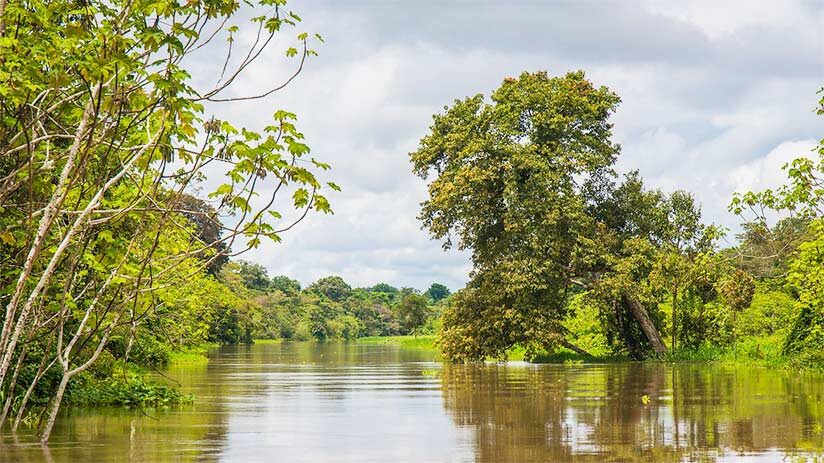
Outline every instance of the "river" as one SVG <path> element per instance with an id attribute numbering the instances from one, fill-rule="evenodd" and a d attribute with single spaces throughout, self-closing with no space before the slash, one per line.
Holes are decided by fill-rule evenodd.
<path id="1" fill-rule="evenodd" d="M 824 461 L 824 375 L 755 368 L 687 364 L 675 365 L 640 363 L 588 365 L 536 365 L 521 363 L 470 365 L 445 365 L 433 361 L 433 352 L 403 349 L 397 346 L 348 343 L 282 343 L 212 349 L 209 363 L 173 366 L 166 374 L 180 382 L 184 391 L 196 395 L 195 404 L 165 410 L 67 409 L 59 419 L 49 447 L 41 447 L 31 435 L 0 435 L 0 462 L 569 462 L 728 462 Z"/>

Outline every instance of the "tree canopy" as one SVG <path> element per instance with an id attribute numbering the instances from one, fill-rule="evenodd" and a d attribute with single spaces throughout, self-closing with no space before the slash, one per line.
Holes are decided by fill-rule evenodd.
<path id="1" fill-rule="evenodd" d="M 620 148 L 611 139 L 610 117 L 621 100 L 607 88 L 594 86 L 580 71 L 553 78 L 540 71 L 506 79 L 487 101 L 480 95 L 457 101 L 435 117 L 429 134 L 422 138 L 418 150 L 410 154 L 414 172 L 428 181 L 429 198 L 422 204 L 421 220 L 433 237 L 471 252 L 474 268 L 471 282 L 455 298 L 445 315 L 441 340 L 446 355 L 456 360 L 474 360 L 489 356 L 501 356 L 515 344 L 547 348 L 559 344 L 574 348 L 564 338 L 563 322 L 571 295 L 588 290 L 602 302 L 603 316 L 614 328 L 615 338 L 635 356 L 642 356 L 649 348 L 662 355 L 666 350 L 660 334 L 662 319 L 645 283 L 657 264 L 659 275 L 667 275 L 673 286 L 682 277 L 675 257 L 693 259 L 709 246 L 718 233 L 700 222 L 700 209 L 686 192 L 664 193 L 646 190 L 636 172 L 619 183 L 613 167 Z M 661 260 L 667 252 L 672 256 L 667 265 Z"/>

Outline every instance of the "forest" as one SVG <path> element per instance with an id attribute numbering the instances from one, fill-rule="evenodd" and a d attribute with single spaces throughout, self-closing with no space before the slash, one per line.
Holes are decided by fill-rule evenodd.
<path id="1" fill-rule="evenodd" d="M 649 189 L 638 171 L 619 173 L 615 165 L 622 149 L 613 139 L 611 117 L 618 109 L 621 96 L 590 81 L 582 70 L 554 76 L 540 71 L 507 78 L 490 94 L 458 99 L 438 113 L 410 158 L 412 172 L 427 183 L 419 219 L 431 238 L 470 253 L 472 270 L 465 287 L 454 292 L 439 282 L 421 290 L 382 283 L 354 289 L 342 276 L 326 276 L 304 287 L 289 276 L 272 274 L 242 255 L 259 253 L 262 240 L 279 242 L 300 231 L 305 217 L 333 214 L 334 168 L 311 155 L 294 113 L 277 109 L 261 131 L 238 127 L 214 113 L 215 104 L 260 98 L 284 90 L 315 55 L 322 36 L 293 32 L 302 19 L 278 0 L 260 2 L 268 12 L 251 20 L 257 37 L 247 55 L 229 59 L 236 27 L 226 23 L 241 7 L 233 0 L 92 2 L 0 0 L 0 387 L 0 426 L 28 428 L 47 442 L 62 407 L 95 405 L 168 406 L 197 401 L 154 374 L 174 360 L 200 356 L 209 344 L 249 344 L 257 340 L 310 341 L 405 335 L 434 335 L 443 362 L 505 361 L 516 353 L 529 361 L 718 361 L 796 369 L 824 367 L 824 143 L 785 166 L 786 184 L 776 189 L 738 193 L 729 199 L 729 212 L 740 219 L 740 231 L 725 230 L 702 219 L 701 206 L 690 192 Z M 275 37 L 287 35 L 293 43 L 282 51 L 295 74 L 259 94 L 240 96 L 229 88 Z M 230 48 L 217 83 L 207 88 L 196 85 L 184 61 L 219 34 Z M 809 108 L 824 116 L 824 99 L 811 95 Z"/>

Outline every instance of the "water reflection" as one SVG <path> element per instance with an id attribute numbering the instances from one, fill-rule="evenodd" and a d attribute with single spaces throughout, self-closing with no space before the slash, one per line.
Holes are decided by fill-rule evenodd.
<path id="1" fill-rule="evenodd" d="M 475 430 L 476 462 L 545 461 L 585 462 L 592 461 L 735 461 L 745 455 L 754 461 L 777 461 L 783 457 L 823 455 L 824 441 L 820 428 L 823 414 L 824 383 L 820 375 L 784 373 L 766 370 L 699 365 L 632 364 L 563 367 L 565 366 L 504 365 L 444 366 L 442 374 L 445 405 L 457 425 Z"/>
<path id="2" fill-rule="evenodd" d="M 793 457 L 821 455 L 824 448 L 824 376 L 757 369 L 693 365 L 632 364 L 574 366 L 513 364 L 443 365 L 433 362 L 433 353 L 380 345 L 295 343 L 215 349 L 208 364 L 177 367 L 167 372 L 198 398 L 195 405 L 169 410 L 148 410 L 149 417 L 136 410 L 69 410 L 60 418 L 51 446 L 43 450 L 32 436 L 0 434 L 0 462 L 24 461 L 71 462 L 81 461 L 182 462 L 267 461 L 292 462 L 345 461 L 471 462 L 736 461 L 744 454 L 753 461 L 792 461 Z"/>

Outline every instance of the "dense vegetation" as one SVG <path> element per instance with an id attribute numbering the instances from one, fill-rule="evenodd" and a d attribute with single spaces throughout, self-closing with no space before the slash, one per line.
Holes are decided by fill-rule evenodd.
<path id="1" fill-rule="evenodd" d="M 736 194 L 729 209 L 744 220 L 738 246 L 721 249 L 718 243 L 725 231 L 702 221 L 700 208 L 688 191 L 664 192 L 646 188 L 636 171 L 619 178 L 613 168 L 621 148 L 611 140 L 610 117 L 621 100 L 609 89 L 592 85 L 580 71 L 557 77 L 533 72 L 505 80 L 488 101 L 481 95 L 459 100 L 434 117 L 434 124 L 411 157 L 415 173 L 428 181 L 429 198 L 423 203 L 420 218 L 433 237 L 471 251 L 474 270 L 467 287 L 455 294 L 443 317 L 439 343 L 445 357 L 454 361 L 475 361 L 491 357 L 503 358 L 516 346 L 535 358 L 566 348 L 584 357 L 624 356 L 633 358 L 714 359 L 728 357 L 821 366 L 824 356 L 824 140 L 811 158 L 801 157 L 786 167 L 790 182 L 779 190 Z M 824 99 L 817 110 L 824 113 Z"/>
<path id="2" fill-rule="evenodd" d="M 196 301 L 196 307 L 205 312 L 200 320 L 209 320 L 207 338 L 189 340 L 190 345 L 205 341 L 220 343 L 249 343 L 256 339 L 278 339 L 299 341 L 337 339 L 354 339 L 360 337 L 429 334 L 436 332 L 442 305 L 446 303 L 449 290 L 436 282 L 424 293 L 412 288 L 396 288 L 385 283 L 366 288 L 353 288 L 339 276 L 323 277 L 302 290 L 299 282 L 286 276 L 270 277 L 262 266 L 241 261 L 228 263 L 215 283 L 222 286 L 215 294 L 224 301 L 203 306 L 200 290 L 184 299 Z"/>
<path id="3" fill-rule="evenodd" d="M 179 399 L 130 379 L 130 365 L 155 366 L 163 361 L 161 344 L 182 345 L 215 332 L 210 320 L 226 324 L 247 301 L 221 299 L 219 282 L 213 278 L 230 255 L 258 247 L 262 239 L 278 240 L 311 212 L 331 213 L 324 191 L 338 186 L 320 181 L 315 174 L 329 167 L 309 157 L 292 113 L 273 109 L 273 120 L 258 134 L 206 113 L 205 104 L 259 98 L 283 89 L 301 70 L 321 37 L 299 33 L 284 52 L 296 71 L 285 83 L 276 82 L 259 94 L 245 95 L 227 91 L 275 37 L 301 21 L 281 0 L 263 0 L 245 5 L 259 14 L 250 18 L 256 39 L 241 59 L 231 59 L 233 39 L 239 28 L 230 22 L 241 6 L 233 0 L 83 2 L 70 0 L 25 2 L 1 0 L 0 9 L 0 293 L 3 309 L 0 313 L 0 424 L 15 415 L 12 426 L 18 426 L 28 410 L 37 411 L 42 420 L 42 440 L 47 441 L 64 396 L 77 397 L 76 387 L 118 377 L 127 385 L 102 388 L 82 399 L 110 402 L 130 391 L 143 397 L 129 401 L 163 403 Z M 211 87 L 196 87 L 185 67 L 187 58 L 199 53 L 225 54 Z M 208 183 L 203 181 L 209 172 L 221 174 Z"/>
<path id="4" fill-rule="evenodd" d="M 284 89 L 300 73 L 321 38 L 300 32 L 284 52 L 295 66 L 293 75 L 254 95 L 226 91 L 275 38 L 301 21 L 281 0 L 249 2 L 254 40 L 250 50 L 232 52 L 239 4 L 233 0 L 141 1 L 0 1 L 0 405 L 0 424 L 38 426 L 46 442 L 64 399 L 76 404 L 165 405 L 191 400 L 145 374 L 180 354 L 199 350 L 205 343 L 248 343 L 255 339 L 320 340 L 439 332 L 439 347 L 449 361 L 475 361 L 523 350 L 532 359 L 566 348 L 582 356 L 721 358 L 730 355 L 814 365 L 824 364 L 824 143 L 817 152 L 819 159 L 800 158 L 788 167 L 789 183 L 784 189 L 736 195 L 730 209 L 745 220 L 737 247 L 721 249 L 718 242 L 724 231 L 702 221 L 700 207 L 687 191 L 667 193 L 646 188 L 637 172 L 620 177 L 613 171 L 620 147 L 611 140 L 610 117 L 621 100 L 607 88 L 593 86 L 580 71 L 555 78 L 539 72 L 505 80 L 488 102 L 482 95 L 458 101 L 439 116 L 412 158 L 415 173 L 431 181 L 421 217 L 432 236 L 471 251 L 474 268 L 468 286 L 454 295 L 437 282 L 424 292 L 382 284 L 354 289 L 340 276 L 324 277 L 305 288 L 287 276 L 269 276 L 264 268 L 235 257 L 267 240 L 279 241 L 310 213 L 332 213 L 323 191 L 340 188 L 319 178 L 329 166 L 312 158 L 292 113 L 274 109 L 271 123 L 259 133 L 236 127 L 210 112 L 218 103 L 260 98 Z M 186 57 L 223 51 L 214 86 L 198 89 L 185 68 Z"/>

